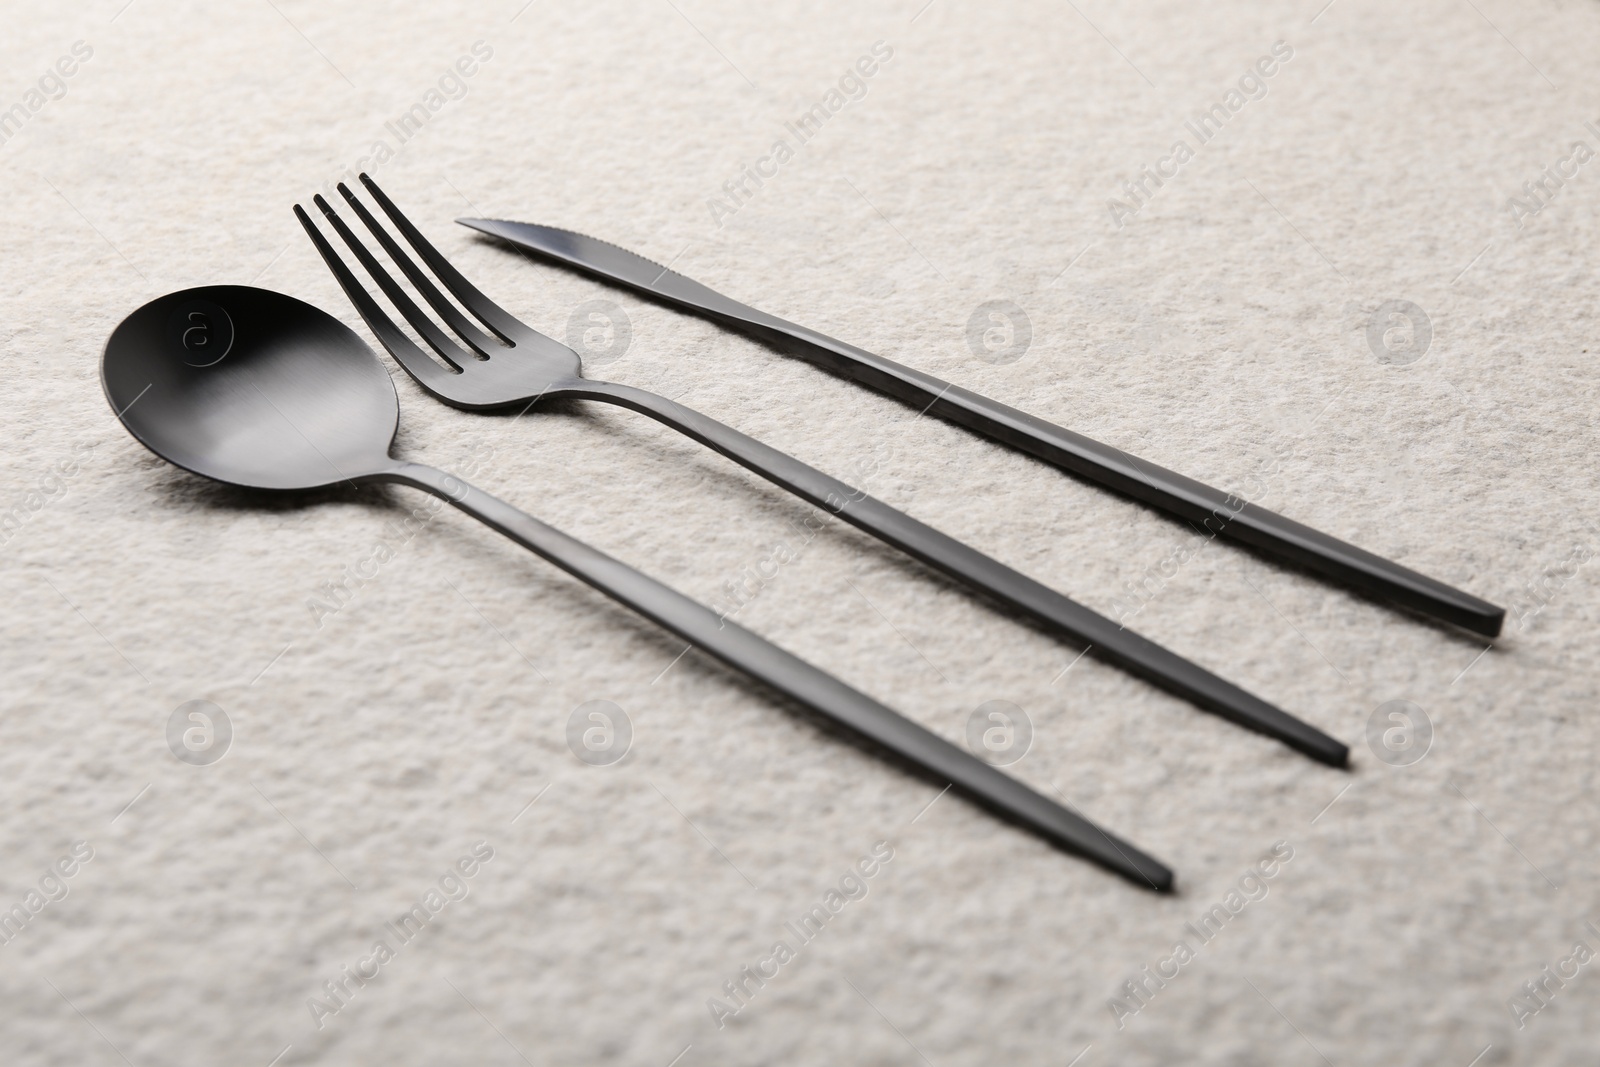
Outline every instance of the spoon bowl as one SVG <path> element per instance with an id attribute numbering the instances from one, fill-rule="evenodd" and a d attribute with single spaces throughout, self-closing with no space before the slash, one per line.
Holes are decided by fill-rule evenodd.
<path id="1" fill-rule="evenodd" d="M 358 481 L 395 466 L 388 453 L 398 426 L 398 399 L 390 378 L 363 339 L 327 312 L 292 297 L 255 287 L 224 285 L 189 289 L 159 297 L 130 314 L 111 334 L 102 359 L 102 383 L 109 401 L 126 428 L 147 448 L 183 469 L 229 484 L 271 490 L 302 490 Z"/>

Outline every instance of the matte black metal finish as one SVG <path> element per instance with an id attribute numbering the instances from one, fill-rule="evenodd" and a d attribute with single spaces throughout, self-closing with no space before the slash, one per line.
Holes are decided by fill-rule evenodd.
<path id="1" fill-rule="evenodd" d="M 1490 638 L 1500 634 L 1504 609 L 1352 545 L 1164 468 L 911 368 L 737 302 L 701 284 L 616 245 L 564 229 L 502 220 L 458 219 L 465 225 L 547 258 L 778 345 L 823 368 L 1150 505 L 1365 592 Z"/>
<path id="2" fill-rule="evenodd" d="M 114 330 L 102 359 L 102 382 L 109 401 L 126 428 L 152 451 L 180 467 L 215 480 L 252 488 L 288 490 L 392 482 L 424 490 L 492 527 L 580 580 L 716 657 L 908 761 L 1007 819 L 1153 890 L 1170 891 L 1173 872 L 1153 858 L 852 688 L 672 589 L 442 471 L 389 456 L 398 423 L 398 400 L 387 372 L 363 340 L 326 312 L 282 294 L 242 286 L 214 286 L 166 295 L 137 310 Z M 223 336 L 230 344 L 216 357 Z"/>
<path id="3" fill-rule="evenodd" d="M 1047 627 L 1087 643 L 1093 653 L 1212 712 L 1277 739 L 1327 764 L 1344 766 L 1348 747 L 1330 736 L 1181 657 L 960 542 L 834 478 L 714 420 L 657 395 L 633 387 L 582 379 L 580 358 L 572 350 L 520 323 L 467 282 L 365 175 L 361 178 L 385 213 L 450 292 L 499 338 L 491 337 L 463 316 L 346 186 L 338 186 L 346 200 L 423 297 L 470 347 L 464 350 L 419 308 L 321 197 L 315 202 L 403 316 L 454 370 L 444 368 L 416 346 L 383 311 L 299 206 L 295 210 L 341 285 L 382 344 L 425 390 L 447 403 L 467 410 L 523 404 L 539 398 L 578 398 L 611 402 L 650 416 L 951 577 L 1014 608 Z"/>

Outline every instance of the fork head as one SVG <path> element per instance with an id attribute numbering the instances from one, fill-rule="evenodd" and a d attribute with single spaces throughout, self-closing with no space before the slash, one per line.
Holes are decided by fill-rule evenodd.
<path id="1" fill-rule="evenodd" d="M 466 409 L 495 408 L 560 394 L 581 377 L 581 360 L 575 351 L 525 325 L 498 306 L 464 278 L 400 211 L 365 172 L 359 180 L 429 270 L 421 268 L 343 182 L 336 188 L 386 253 L 452 333 L 448 333 L 416 303 L 319 193 L 313 201 L 396 309 L 447 366 L 442 366 L 402 331 L 356 277 L 301 206 L 293 209 L 322 257 L 366 323 L 386 349 L 426 392 L 450 405 Z M 435 278 L 476 320 L 469 318 L 435 285 Z"/>

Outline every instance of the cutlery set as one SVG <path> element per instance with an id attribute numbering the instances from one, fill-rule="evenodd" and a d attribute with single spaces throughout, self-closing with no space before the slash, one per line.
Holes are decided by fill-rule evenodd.
<path id="1" fill-rule="evenodd" d="M 707 653 L 819 713 L 1002 817 L 1139 884 L 1170 891 L 1174 873 L 1152 857 L 851 687 L 663 584 L 449 474 L 390 455 L 400 416 L 398 397 L 387 371 L 363 339 L 319 308 L 275 292 L 243 286 L 210 286 L 164 295 L 132 313 L 112 332 L 102 360 L 107 399 L 129 432 L 152 451 L 185 470 L 233 485 L 280 492 L 382 482 L 431 493 Z M 432 351 L 422 350 L 392 319 L 301 205 L 294 212 L 361 318 L 394 360 L 431 396 L 461 410 L 487 410 L 565 397 L 614 404 L 657 420 L 1008 609 L 1158 687 L 1334 767 L 1345 766 L 1349 751 L 1340 741 L 1075 601 L 845 483 L 698 412 L 642 389 L 586 377 L 579 354 L 514 318 L 457 271 L 369 177 L 360 175 L 365 190 L 414 256 L 345 184 L 337 186 L 346 206 L 433 313 L 420 306 L 320 194 L 313 205 L 383 295 Z M 462 224 L 530 253 L 748 334 L 837 374 L 1258 551 L 1420 614 L 1493 638 L 1501 628 L 1503 609 L 1243 500 L 913 369 L 752 308 L 622 248 L 567 230 L 508 221 L 461 219 Z"/>

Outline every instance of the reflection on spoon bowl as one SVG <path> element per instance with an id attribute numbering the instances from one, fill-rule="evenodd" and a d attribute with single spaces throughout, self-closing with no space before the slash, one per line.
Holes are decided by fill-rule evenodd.
<path id="1" fill-rule="evenodd" d="M 102 381 L 109 400 L 128 430 L 149 449 L 182 468 L 226 483 L 262 489 L 307 489 L 367 479 L 396 465 L 387 453 L 398 425 L 398 402 L 391 380 L 364 340 L 330 314 L 302 301 L 267 290 L 241 286 L 211 286 L 165 295 L 134 311 L 110 336 L 102 362 Z"/>

